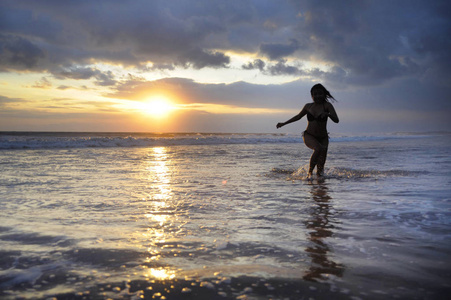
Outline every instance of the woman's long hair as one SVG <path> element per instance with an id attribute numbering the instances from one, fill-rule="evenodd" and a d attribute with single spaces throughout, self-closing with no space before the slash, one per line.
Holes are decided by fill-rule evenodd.
<path id="1" fill-rule="evenodd" d="M 313 91 L 318 89 L 323 91 L 325 93 L 326 97 L 326 101 L 329 102 L 337 101 L 330 93 L 322 84 L 318 83 L 319 84 L 315 84 L 311 89 L 311 93 L 312 95 Z"/>

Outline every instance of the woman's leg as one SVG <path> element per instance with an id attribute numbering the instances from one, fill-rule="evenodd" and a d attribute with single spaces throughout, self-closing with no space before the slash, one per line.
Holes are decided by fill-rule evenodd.
<path id="1" fill-rule="evenodd" d="M 312 135 L 306 132 L 304 132 L 303 138 L 305 143 L 307 147 L 314 150 L 314 151 L 310 159 L 309 174 L 312 174 L 315 167 L 318 165 L 317 170 L 317 175 L 322 175 L 324 169 L 324 165 L 326 160 L 328 143 L 328 137 L 323 138 L 319 139 Z"/>
<path id="2" fill-rule="evenodd" d="M 322 148 L 319 152 L 317 164 L 317 174 L 318 176 L 322 176 L 324 172 L 324 168 L 327 156 L 328 146 L 329 141 L 328 137 L 324 137 L 326 138 L 319 139 L 320 144 L 323 146 L 323 150 Z"/>

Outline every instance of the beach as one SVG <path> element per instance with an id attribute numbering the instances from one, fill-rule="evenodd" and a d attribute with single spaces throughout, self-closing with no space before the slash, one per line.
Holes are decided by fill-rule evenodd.
<path id="1" fill-rule="evenodd" d="M 300 134 L 216 134 L 70 133 L 2 132 L 0 139 L 0 297 L 6 299 L 105 299 L 446 299 L 451 290 L 451 133 L 404 133 L 358 136 L 331 136 L 324 179 L 305 180 L 311 150 L 304 145 Z"/>

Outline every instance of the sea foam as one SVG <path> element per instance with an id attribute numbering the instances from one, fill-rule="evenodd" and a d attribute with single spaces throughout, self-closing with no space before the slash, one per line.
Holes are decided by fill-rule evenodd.
<path id="1" fill-rule="evenodd" d="M 211 133 L 180 133 L 166 134 L 144 133 L 62 133 L 37 132 L 4 132 L 0 134 L 0 149 L 58 149 L 81 148 L 101 148 L 124 147 L 148 147 L 165 146 L 188 145 L 210 145 L 233 144 L 251 144 L 296 143 L 302 142 L 301 134 L 233 134 Z M 330 142 L 351 142 L 374 141 L 381 141 L 391 139 L 399 139 L 421 137 L 425 135 L 399 134 L 390 134 L 386 135 L 360 136 L 331 136 Z"/>

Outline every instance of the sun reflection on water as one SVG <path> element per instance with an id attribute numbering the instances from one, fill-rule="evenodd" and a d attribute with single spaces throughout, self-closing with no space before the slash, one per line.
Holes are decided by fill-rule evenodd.
<path id="1" fill-rule="evenodd" d="M 156 147 L 151 149 L 151 151 L 148 155 L 149 158 L 146 162 L 147 166 L 145 168 L 146 172 L 145 175 L 148 181 L 148 190 L 149 194 L 148 205 L 148 210 L 144 215 L 150 222 L 147 232 L 144 234 L 146 238 L 151 240 L 153 244 L 164 242 L 168 235 L 166 227 L 172 223 L 174 216 L 173 205 L 171 201 L 172 197 L 171 180 L 171 176 L 169 167 L 170 161 L 165 147 Z"/>
<path id="2" fill-rule="evenodd" d="M 151 182 L 152 186 L 155 190 L 152 194 L 152 198 L 155 200 L 161 200 L 161 203 L 164 207 L 164 201 L 169 199 L 171 196 L 171 191 L 172 193 L 170 182 L 171 184 L 169 169 L 168 165 L 168 160 L 167 149 L 164 147 L 153 147 L 153 152 L 149 154 L 151 160 L 148 161 L 148 166 L 145 170 L 149 171 L 148 176 Z"/>
<path id="3" fill-rule="evenodd" d="M 146 214 L 145 213 L 145 217 L 149 218 L 158 223 L 160 225 L 158 226 L 162 226 L 169 220 L 169 216 L 167 215 L 158 215 L 150 213 Z"/>
<path id="4" fill-rule="evenodd" d="M 136 188 L 135 194 L 138 207 L 135 218 L 136 224 L 134 231 L 128 239 L 133 245 L 128 245 L 143 251 L 144 257 L 140 256 L 138 271 L 135 275 L 151 280 L 171 280 L 179 274 L 180 266 L 173 264 L 174 258 L 181 253 L 180 240 L 188 233 L 184 228 L 187 222 L 179 203 L 184 200 L 177 192 L 177 187 L 173 181 L 173 175 L 176 169 L 175 154 L 167 147 L 153 147 L 155 148 L 138 149 L 139 157 L 138 171 L 134 174 L 140 183 Z"/>
<path id="5" fill-rule="evenodd" d="M 172 279 L 176 276 L 174 271 L 168 269 L 160 268 L 150 268 L 148 271 L 146 278 L 147 277 L 151 277 L 155 279 L 162 280 Z"/>
<path id="6" fill-rule="evenodd" d="M 146 225 L 145 231 L 141 228 L 135 235 L 139 237 L 137 241 L 147 249 L 148 256 L 146 260 L 146 265 L 152 265 L 158 261 L 159 266 L 154 268 L 145 266 L 142 275 L 148 279 L 165 280 L 173 279 L 176 275 L 174 270 L 169 267 L 160 267 L 162 262 L 159 262 L 166 256 L 168 251 L 165 246 L 169 240 L 173 239 L 176 234 L 179 230 L 179 223 L 177 219 L 176 207 L 172 183 L 173 162 L 171 159 L 171 155 L 166 147 L 156 147 L 147 149 L 142 164 L 142 172 L 140 176 L 144 183 L 146 197 L 144 199 L 146 206 L 146 210 L 141 214 L 142 220 Z"/>

